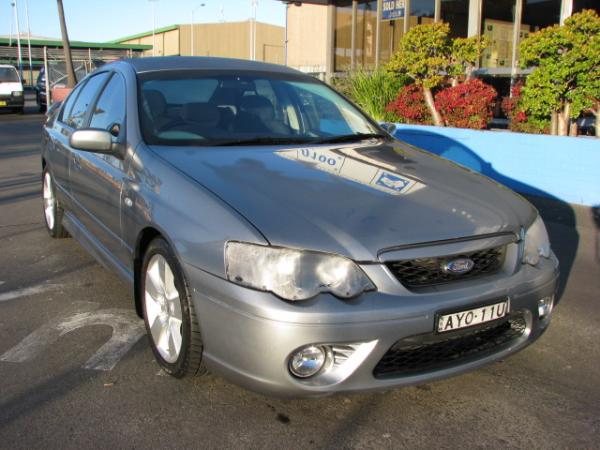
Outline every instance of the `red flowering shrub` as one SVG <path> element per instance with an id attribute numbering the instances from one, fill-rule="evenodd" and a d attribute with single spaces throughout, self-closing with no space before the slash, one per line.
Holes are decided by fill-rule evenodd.
<path id="1" fill-rule="evenodd" d="M 435 96 L 435 103 L 443 118 L 446 125 L 456 127 L 476 129 L 485 129 L 490 119 L 492 118 L 494 102 L 497 95 L 496 90 L 479 79 L 470 79 L 456 86 L 448 87 L 438 92 Z"/>
<path id="2" fill-rule="evenodd" d="M 509 128 L 511 131 L 540 134 L 541 133 L 547 133 L 549 128 L 547 123 L 540 123 L 529 120 L 527 114 L 520 105 L 521 91 L 522 91 L 523 83 L 521 82 L 511 87 L 511 97 L 506 97 L 502 100 L 501 107 L 504 113 L 509 120 Z"/>
<path id="3" fill-rule="evenodd" d="M 427 108 L 421 87 L 414 84 L 410 84 L 401 89 L 396 99 L 386 106 L 386 111 L 393 113 L 406 123 L 423 124 L 429 125 L 433 123 L 429 109 Z"/>

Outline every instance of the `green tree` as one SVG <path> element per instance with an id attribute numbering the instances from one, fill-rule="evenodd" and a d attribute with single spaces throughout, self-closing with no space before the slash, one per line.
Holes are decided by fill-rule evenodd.
<path id="1" fill-rule="evenodd" d="M 600 96 L 600 16 L 592 10 L 585 10 L 568 18 L 562 26 L 557 25 L 549 27 L 531 35 L 520 43 L 520 64 L 522 68 L 532 67 L 535 71 L 527 77 L 521 103 L 528 113 L 541 120 L 556 116 L 558 124 L 557 131 L 559 135 L 568 135 L 570 119 L 578 117 L 583 110 L 591 109 Z"/>
<path id="2" fill-rule="evenodd" d="M 435 105 L 434 98 L 432 91 L 451 80 L 453 85 L 457 85 L 461 78 L 470 78 L 480 56 L 488 43 L 485 37 L 458 38 L 453 40 L 449 35 L 449 25 L 445 23 L 431 23 L 417 26 L 410 29 L 399 43 L 399 49 L 392 57 L 387 66 L 388 70 L 405 74 L 414 80 L 415 84 L 422 89 L 424 98 L 435 125 L 440 126 L 444 125 L 442 117 Z"/>
<path id="3" fill-rule="evenodd" d="M 489 44 L 489 40 L 487 36 L 475 36 L 467 38 L 455 38 L 452 42 L 452 56 L 451 54 L 452 64 L 449 72 L 453 77 L 453 85 L 457 85 L 459 80 L 462 76 L 468 80 L 473 77 L 473 73 L 482 54 L 485 49 Z"/>
<path id="4" fill-rule="evenodd" d="M 444 83 L 450 66 L 451 42 L 449 38 L 449 25 L 445 23 L 433 23 L 417 26 L 409 30 L 399 43 L 399 49 L 392 57 L 387 66 L 388 70 L 404 73 L 414 80 L 415 84 L 422 88 L 424 97 L 435 125 L 443 127 L 443 121 L 441 115 L 435 106 L 432 90 Z"/>

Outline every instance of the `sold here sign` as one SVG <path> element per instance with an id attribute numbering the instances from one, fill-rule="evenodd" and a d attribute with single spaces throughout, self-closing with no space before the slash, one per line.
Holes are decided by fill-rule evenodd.
<path id="1" fill-rule="evenodd" d="M 404 17 L 405 15 L 405 0 L 383 0 L 382 5 L 382 20 L 392 20 Z"/>

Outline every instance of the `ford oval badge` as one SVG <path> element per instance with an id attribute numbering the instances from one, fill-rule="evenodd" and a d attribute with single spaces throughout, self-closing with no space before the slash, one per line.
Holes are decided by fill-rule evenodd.
<path id="1" fill-rule="evenodd" d="M 444 272 L 458 275 L 467 273 L 473 269 L 475 263 L 469 258 L 458 258 L 446 262 L 442 265 L 442 269 Z"/>

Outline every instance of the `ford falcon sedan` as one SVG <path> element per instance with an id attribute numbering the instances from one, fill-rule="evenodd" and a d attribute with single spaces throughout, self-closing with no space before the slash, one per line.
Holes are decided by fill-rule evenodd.
<path id="1" fill-rule="evenodd" d="M 473 370 L 517 352 L 540 337 L 549 324 L 556 299 L 558 261 L 551 250 L 545 226 L 536 209 L 518 195 L 479 174 L 398 140 L 353 104 L 320 81 L 285 67 L 255 62 L 215 58 L 162 57 L 127 60 L 107 64 L 81 81 L 59 108 L 53 108 L 44 127 L 42 151 L 44 220 L 53 238 L 74 237 L 105 266 L 117 272 L 130 286 L 138 313 L 144 318 L 153 355 L 164 371 L 176 377 L 210 371 L 253 390 L 276 396 L 303 397 L 383 389 L 428 382 Z"/>

